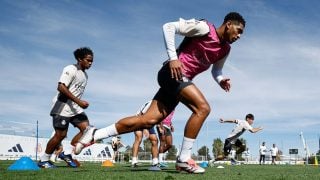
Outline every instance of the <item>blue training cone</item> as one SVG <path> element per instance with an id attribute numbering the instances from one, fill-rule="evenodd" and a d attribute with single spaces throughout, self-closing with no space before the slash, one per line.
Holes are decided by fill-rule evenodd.
<path id="1" fill-rule="evenodd" d="M 203 168 L 207 168 L 208 166 L 208 162 L 203 161 L 203 162 L 198 165 Z"/>
<path id="2" fill-rule="evenodd" d="M 9 166 L 8 170 L 38 170 L 40 169 L 35 162 L 33 162 L 31 158 L 27 157 L 21 157 L 20 159 L 16 161 L 10 166 Z"/>

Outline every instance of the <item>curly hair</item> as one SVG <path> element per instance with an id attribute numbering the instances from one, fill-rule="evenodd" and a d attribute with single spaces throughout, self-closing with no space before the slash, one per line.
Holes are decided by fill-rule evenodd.
<path id="1" fill-rule="evenodd" d="M 76 60 L 81 59 L 82 59 L 87 55 L 92 55 L 93 57 L 93 51 L 88 47 L 81 47 L 77 49 L 73 52 L 73 53 Z"/>
<path id="2" fill-rule="evenodd" d="M 244 19 L 239 13 L 235 12 L 231 12 L 229 13 L 225 16 L 223 24 L 224 23 L 226 23 L 228 21 L 236 21 L 242 24 L 243 24 L 244 28 L 246 23 Z"/>

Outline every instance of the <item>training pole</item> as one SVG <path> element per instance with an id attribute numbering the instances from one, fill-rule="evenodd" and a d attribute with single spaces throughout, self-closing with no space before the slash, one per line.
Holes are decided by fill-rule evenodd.
<path id="1" fill-rule="evenodd" d="M 36 129 L 36 160 L 37 162 L 38 150 L 38 119 L 36 125 L 37 126 Z"/>

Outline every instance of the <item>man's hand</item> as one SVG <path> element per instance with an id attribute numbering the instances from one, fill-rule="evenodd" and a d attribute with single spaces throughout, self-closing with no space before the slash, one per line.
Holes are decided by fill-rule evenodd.
<path id="1" fill-rule="evenodd" d="M 182 80 L 182 67 L 183 67 L 182 63 L 178 60 L 170 60 L 169 62 L 169 66 L 171 73 L 171 77 L 177 80 L 178 82 L 178 80 Z"/>
<path id="2" fill-rule="evenodd" d="M 80 101 L 78 105 L 80 106 L 80 107 L 84 109 L 88 108 L 89 104 L 87 101 L 81 100 Z"/>
<path id="3" fill-rule="evenodd" d="M 220 87 L 226 91 L 227 92 L 229 92 L 231 87 L 230 79 L 228 78 L 221 80 L 220 83 Z"/>

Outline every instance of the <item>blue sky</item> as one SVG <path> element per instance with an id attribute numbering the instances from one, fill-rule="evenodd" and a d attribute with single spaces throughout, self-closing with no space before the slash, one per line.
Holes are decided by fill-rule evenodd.
<path id="1" fill-rule="evenodd" d="M 246 139 L 253 155 L 258 154 L 258 144 L 264 140 L 269 148 L 274 142 L 287 155 L 289 148 L 298 148 L 301 155 L 303 151 L 299 133 L 303 132 L 311 153 L 316 152 L 319 146 L 318 140 L 320 123 L 320 88 L 319 84 L 320 68 L 320 16 L 318 12 L 320 1 L 312 0 L 307 2 L 296 0 L 268 1 L 231 0 L 219 1 L 200 0 L 184 3 L 175 0 L 153 1 L 86 1 L 70 0 L 46 1 L 0 0 L 0 7 L 0 57 L 1 61 L 0 82 L 0 111 L 1 133 L 11 133 L 15 127 L 8 125 L 12 122 L 35 124 L 38 119 L 40 136 L 49 137 L 52 129 L 49 113 L 53 97 L 56 93 L 57 81 L 64 66 L 75 63 L 72 53 L 74 49 L 83 46 L 91 47 L 95 54 L 93 67 L 88 71 L 89 81 L 83 99 L 89 101 L 90 106 L 86 111 L 92 123 L 97 127 L 104 127 L 123 117 L 134 114 L 143 103 L 152 98 L 158 88 L 156 75 L 163 61 L 167 59 L 162 36 L 162 24 L 184 18 L 204 18 L 218 26 L 222 23 L 225 14 L 231 11 L 239 11 L 248 22 L 245 31 L 240 40 L 232 45 L 232 49 L 223 71 L 225 76 L 231 78 L 232 88 L 230 93 L 225 93 L 211 77 L 209 71 L 201 74 L 195 78 L 194 82 L 203 92 L 212 107 L 212 111 L 202 129 L 194 148 L 194 152 L 203 145 L 209 146 L 211 151 L 212 140 L 219 137 L 223 139 L 231 132 L 233 125 L 217 123 L 220 117 L 228 119 L 234 118 L 243 119 L 247 113 L 252 113 L 257 117 L 253 126 L 263 126 L 264 130 L 256 134 L 246 133 L 241 137 Z M 174 145 L 179 146 L 183 136 L 183 129 L 190 112 L 183 105 L 179 105 L 174 116 Z M 133 133 L 122 136 L 126 145 L 132 145 Z M 70 138 L 75 132 L 74 128 L 70 127 Z"/>

